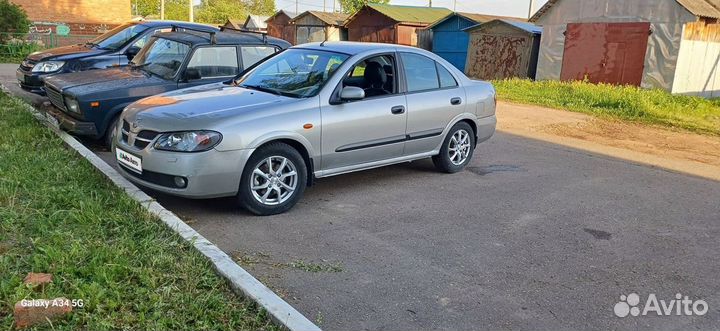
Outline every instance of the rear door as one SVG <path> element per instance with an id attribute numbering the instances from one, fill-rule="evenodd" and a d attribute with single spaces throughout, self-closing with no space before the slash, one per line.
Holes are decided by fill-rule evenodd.
<path id="1" fill-rule="evenodd" d="M 426 56 L 415 53 L 409 53 L 401 52 L 400 56 L 407 86 L 407 103 L 408 107 L 407 130 L 407 141 L 405 145 L 404 155 L 412 155 L 429 152 L 438 147 L 443 139 L 442 133 L 452 119 L 465 111 L 465 91 L 459 87 L 457 80 L 443 65 Z"/>

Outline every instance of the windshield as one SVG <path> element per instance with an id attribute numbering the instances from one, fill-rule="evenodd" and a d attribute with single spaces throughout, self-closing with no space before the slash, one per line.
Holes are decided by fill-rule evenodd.
<path id="1" fill-rule="evenodd" d="M 115 28 L 89 42 L 96 45 L 101 49 L 116 50 L 122 47 L 140 33 L 149 28 L 145 26 L 136 24 L 125 24 Z"/>
<path id="2" fill-rule="evenodd" d="M 159 76 L 165 79 L 170 79 L 174 77 L 180 68 L 190 49 L 186 44 L 162 38 L 152 37 L 146 46 L 142 48 L 140 52 L 133 58 L 132 63 L 133 67 L 142 69 L 151 74 Z"/>
<path id="3" fill-rule="evenodd" d="M 255 69 L 237 80 L 236 84 L 243 87 L 261 90 L 281 95 L 298 98 L 312 97 L 318 94 L 327 81 L 349 56 L 344 54 L 325 51 L 301 49 L 289 49 L 259 64 Z"/>

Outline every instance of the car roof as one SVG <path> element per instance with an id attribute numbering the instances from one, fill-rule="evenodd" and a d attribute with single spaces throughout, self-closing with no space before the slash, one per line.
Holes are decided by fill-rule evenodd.
<path id="1" fill-rule="evenodd" d="M 343 41 L 330 41 L 322 43 L 309 43 L 291 47 L 294 48 L 300 48 L 318 50 L 332 51 L 347 54 L 351 56 L 369 51 L 393 51 L 406 49 L 409 50 L 418 50 L 418 48 L 414 47 L 393 44 L 379 43 L 353 42 Z"/>
<path id="2" fill-rule="evenodd" d="M 262 44 L 266 44 L 279 47 L 284 49 L 291 46 L 289 42 L 281 39 L 263 35 L 259 33 L 243 32 L 215 32 L 215 44 L 223 45 Z M 197 31 L 172 31 L 155 34 L 158 37 L 185 43 L 195 46 L 200 45 L 207 45 L 212 43 L 211 34 Z"/>

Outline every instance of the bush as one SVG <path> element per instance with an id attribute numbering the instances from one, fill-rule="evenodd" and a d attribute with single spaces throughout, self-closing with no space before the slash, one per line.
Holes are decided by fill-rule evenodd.
<path id="1" fill-rule="evenodd" d="M 1 34 L 2 33 L 27 34 L 31 23 L 29 20 L 27 14 L 23 8 L 18 5 L 9 2 L 9 0 L 0 0 L 0 38 L 0 43 L 4 43 L 5 39 L 9 39 L 6 34 Z"/>

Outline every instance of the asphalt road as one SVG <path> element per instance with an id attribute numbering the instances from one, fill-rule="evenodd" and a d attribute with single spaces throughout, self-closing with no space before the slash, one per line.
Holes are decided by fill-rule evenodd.
<path id="1" fill-rule="evenodd" d="M 462 173 L 447 175 L 434 172 L 431 162 L 423 161 L 319 180 L 316 186 L 309 188 L 300 203 L 286 215 L 259 218 L 237 208 L 232 199 L 188 200 L 148 192 L 219 247 L 237 258 L 240 264 L 326 330 L 502 329 L 507 330 L 720 329 L 720 257 L 720 183 L 641 165 L 500 132 L 488 142 L 479 146 L 471 166 Z M 612 311 L 621 296 L 634 292 L 641 295 L 641 307 L 650 293 L 669 302 L 678 293 L 707 301 L 710 310 L 703 316 L 645 316 L 618 318 Z M 100 152 L 101 158 L 112 159 L 108 152 Z"/>

